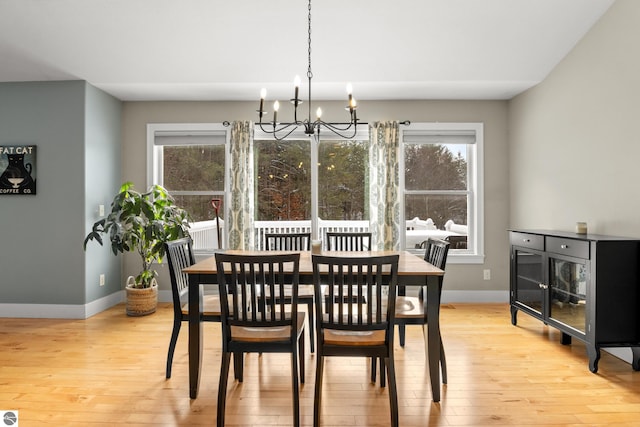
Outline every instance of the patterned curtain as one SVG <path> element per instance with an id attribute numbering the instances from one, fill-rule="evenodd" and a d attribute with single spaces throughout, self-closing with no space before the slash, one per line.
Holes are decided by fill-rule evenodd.
<path id="1" fill-rule="evenodd" d="M 253 122 L 247 121 L 233 121 L 230 139 L 230 162 L 232 166 L 230 172 L 230 203 L 227 210 L 229 245 L 229 249 L 250 250 L 254 249 L 254 192 L 253 155 Z"/>
<path id="2" fill-rule="evenodd" d="M 372 238 L 375 243 L 374 250 L 400 250 L 400 226 L 401 220 L 400 216 L 399 183 L 399 123 L 394 121 L 372 123 L 369 127 L 370 151 L 370 229 Z"/>

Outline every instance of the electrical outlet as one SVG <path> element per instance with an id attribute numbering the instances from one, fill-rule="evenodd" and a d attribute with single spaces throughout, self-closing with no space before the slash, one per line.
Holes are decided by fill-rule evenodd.
<path id="1" fill-rule="evenodd" d="M 99 284 L 100 286 L 104 286 L 105 284 L 105 274 L 100 274 L 99 279 Z"/>
<path id="2" fill-rule="evenodd" d="M 485 269 L 483 272 L 484 281 L 485 280 L 491 280 L 491 270 L 489 269 Z"/>
<path id="3" fill-rule="evenodd" d="M 99 216 L 102 217 L 105 215 L 105 205 L 101 204 L 99 206 Z"/>

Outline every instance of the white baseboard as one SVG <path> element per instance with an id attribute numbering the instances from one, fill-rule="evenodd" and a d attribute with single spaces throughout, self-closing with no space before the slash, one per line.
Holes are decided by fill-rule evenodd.
<path id="1" fill-rule="evenodd" d="M 86 304 L 58 304 L 0 303 L 0 318 L 45 318 L 68 319 L 85 319 L 95 315 L 125 301 L 125 291 L 122 290 L 90 302 Z M 163 291 L 158 291 L 158 298 L 159 302 L 172 302 L 172 295 L 170 290 Z"/>
<path id="2" fill-rule="evenodd" d="M 29 318 L 46 318 L 69 319 L 85 319 L 103 311 L 122 302 L 124 297 L 124 291 L 119 291 L 86 304 L 80 304 L 76 305 L 70 304 L 36 304 L 6 303 L 0 304 L 0 317 Z"/>

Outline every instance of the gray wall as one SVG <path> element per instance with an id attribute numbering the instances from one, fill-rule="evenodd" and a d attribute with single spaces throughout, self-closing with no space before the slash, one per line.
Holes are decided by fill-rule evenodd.
<path id="1" fill-rule="evenodd" d="M 87 303 L 113 292 L 114 286 L 105 287 L 99 291 L 87 289 L 85 274 L 85 255 L 82 246 L 87 218 L 85 201 L 95 181 L 103 181 L 96 176 L 100 171 L 99 165 L 104 164 L 119 176 L 119 157 L 116 164 L 106 156 L 94 156 L 85 160 L 86 149 L 91 144 L 97 146 L 111 145 L 119 154 L 120 116 L 120 102 L 98 91 L 81 81 L 10 83 L 0 84 L 0 144 L 37 144 L 37 194 L 33 196 L 0 196 L 1 241 L 0 248 L 0 315 L 18 315 L 31 311 L 43 317 L 82 317 Z M 110 270 L 113 276 L 119 276 L 118 268 Z"/>
<path id="2" fill-rule="evenodd" d="M 83 237 L 90 230 L 94 222 L 99 219 L 99 205 L 104 205 L 105 213 L 109 214 L 112 197 L 121 185 L 121 102 L 93 87 L 87 84 L 86 101 L 85 161 L 85 225 Z M 120 257 L 113 256 L 108 244 L 103 247 L 91 241 L 85 255 L 85 280 L 87 292 L 87 301 L 93 301 L 122 290 Z M 105 274 L 105 286 L 99 286 L 99 274 Z"/>
<path id="3" fill-rule="evenodd" d="M 640 38 L 640 2 L 632 0 L 618 0 L 543 83 L 512 100 L 509 105 L 510 225 L 514 227 L 543 228 L 574 231 L 576 221 L 586 221 L 590 232 L 640 237 L 640 200 L 638 196 L 640 141 L 637 125 L 640 114 L 640 58 L 637 45 Z"/>

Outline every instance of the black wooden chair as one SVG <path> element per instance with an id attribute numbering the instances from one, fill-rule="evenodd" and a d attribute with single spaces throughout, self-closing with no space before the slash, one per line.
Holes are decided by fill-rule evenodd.
<path id="1" fill-rule="evenodd" d="M 311 233 L 265 233 L 264 238 L 264 246 L 265 250 L 274 251 L 309 251 L 311 248 Z"/>
<path id="2" fill-rule="evenodd" d="M 169 268 L 172 294 L 174 318 L 172 332 L 168 352 L 166 368 L 166 378 L 171 378 L 172 362 L 176 345 L 182 322 L 188 321 L 189 313 L 189 306 L 185 302 L 188 291 L 188 275 L 182 272 L 183 269 L 194 264 L 195 260 L 193 251 L 191 238 L 187 237 L 165 243 L 165 249 Z M 202 289 L 200 290 L 203 303 L 203 308 L 202 321 L 221 322 L 221 310 L 218 295 L 203 295 Z"/>
<path id="3" fill-rule="evenodd" d="M 327 251 L 367 251 L 371 249 L 371 232 L 326 232 L 327 242 Z M 325 305 L 328 304 L 329 297 L 325 295 Z"/>
<path id="4" fill-rule="evenodd" d="M 311 248 L 311 233 L 265 233 L 264 249 L 270 251 L 309 251 Z M 298 285 L 298 302 L 307 304 L 307 310 L 309 318 L 309 332 L 310 352 L 314 353 L 315 349 L 314 298 L 314 292 L 313 285 Z"/>
<path id="5" fill-rule="evenodd" d="M 299 253 L 282 254 L 250 255 L 215 253 L 221 304 L 222 338 L 222 358 L 218 392 L 217 423 L 219 427 L 224 425 L 226 396 L 231 354 L 243 354 L 248 352 L 265 353 L 291 353 L 291 372 L 293 395 L 293 424 L 298 427 L 300 422 L 299 399 L 299 381 L 304 383 L 304 326 L 307 313 L 298 311 Z M 284 295 L 290 291 L 290 299 Z M 266 298 L 267 294 L 276 298 Z"/>
<path id="6" fill-rule="evenodd" d="M 370 232 L 326 232 L 327 244 L 327 251 L 366 251 L 371 250 L 371 244 L 372 236 Z"/>
<path id="7" fill-rule="evenodd" d="M 320 417 L 324 363 L 324 358 L 337 356 L 379 358 L 384 361 L 389 383 L 389 396 L 392 427 L 398 425 L 398 406 L 393 343 L 396 289 L 397 281 L 398 255 L 379 256 L 344 257 L 312 255 L 315 292 L 318 301 L 322 295 L 322 285 L 328 282 L 329 301 L 357 301 L 353 303 L 341 303 L 330 304 L 324 309 L 317 304 L 316 309 L 317 336 L 316 357 L 316 374 L 314 408 L 314 426 L 320 426 Z"/>
<path id="8" fill-rule="evenodd" d="M 421 288 L 418 297 L 402 296 L 398 296 L 396 300 L 396 305 L 395 322 L 398 327 L 400 345 L 404 347 L 405 343 L 405 329 L 406 325 L 420 325 L 424 328 L 426 323 L 424 309 L 424 302 Z M 445 270 L 446 263 L 450 242 L 432 238 L 426 240 L 424 260 L 428 262 L 441 270 Z M 440 360 L 443 383 L 447 384 L 447 375 L 445 354 L 441 336 L 440 337 Z M 442 291 L 443 276 L 440 276 L 439 291 L 440 296 Z"/>

